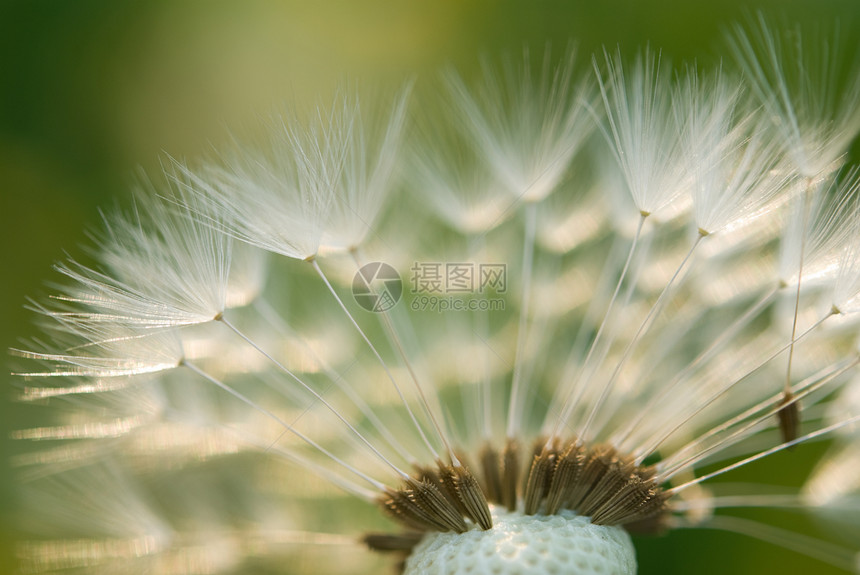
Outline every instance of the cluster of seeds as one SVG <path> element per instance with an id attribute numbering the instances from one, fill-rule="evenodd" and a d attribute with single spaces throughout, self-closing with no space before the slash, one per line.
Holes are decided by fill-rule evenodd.
<path id="1" fill-rule="evenodd" d="M 93 267 L 71 260 L 57 268 L 70 282 L 38 310 L 49 336 L 16 353 L 24 358 L 22 400 L 54 407 L 45 423 L 14 433 L 36 447 L 15 461 L 32 504 L 33 539 L 22 548 L 29 572 L 110 572 L 119 562 L 162 573 L 236 573 L 263 555 L 276 563 L 285 543 L 358 546 L 357 539 L 331 538 L 330 530 L 364 531 L 363 545 L 403 556 L 405 573 L 529 572 L 634 572 L 629 533 L 656 534 L 687 527 L 726 529 L 782 543 L 847 570 L 856 560 L 853 549 L 807 541 L 723 514 L 722 508 L 753 506 L 800 508 L 826 515 L 859 489 L 849 470 L 856 422 L 857 320 L 860 310 L 860 178 L 844 154 L 860 129 L 860 74 L 836 74 L 837 54 L 781 41 L 762 21 L 750 33 L 735 30 L 732 46 L 739 70 L 674 70 L 653 51 L 643 51 L 632 61 L 606 51 L 581 67 L 573 50 L 488 63 L 476 79 L 443 73 L 444 96 L 411 82 L 388 97 L 367 98 L 350 87 L 300 121 L 293 112 L 273 119 L 261 144 L 241 142 L 197 163 L 168 162 L 163 183 L 142 182 L 133 211 L 107 216 Z M 724 494 L 704 482 L 803 442 L 835 436 L 847 447 L 830 458 L 832 482 L 792 493 Z M 301 472 L 320 477 L 380 513 L 378 524 L 325 504 L 331 494 Z M 249 512 L 237 512 L 218 489 L 187 488 L 230 476 L 237 467 L 248 470 L 241 480 Z M 543 550 L 573 530 L 581 537 L 563 562 Z M 521 543 L 533 536 L 534 549 L 505 546 L 506 532 Z M 272 462 L 289 462 L 289 471 L 273 481 Z M 814 82 L 816 64 L 826 68 L 829 82 Z M 212 460 L 222 464 L 215 473 L 195 473 Z M 404 296 L 403 275 L 411 272 L 411 294 Z"/>

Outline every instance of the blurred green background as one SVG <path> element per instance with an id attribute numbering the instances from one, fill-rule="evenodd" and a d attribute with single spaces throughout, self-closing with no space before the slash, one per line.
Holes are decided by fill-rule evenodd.
<path id="1" fill-rule="evenodd" d="M 0 2 L 0 176 L 2 255 L 0 290 L 0 348 L 5 349 L 36 333 L 23 306 L 27 297 L 42 294 L 53 276 L 49 267 L 67 251 L 80 255 L 86 229 L 98 225 L 98 208 L 129 201 L 129 184 L 137 167 L 155 171 L 164 155 L 194 158 L 225 137 L 225 127 L 245 124 L 282 102 L 327 97 L 334 85 L 343 78 L 385 80 L 410 74 L 431 75 L 447 63 L 473 68 L 479 55 L 519 51 L 523 46 L 564 45 L 573 38 L 586 53 L 619 43 L 626 53 L 649 42 L 674 62 L 685 60 L 714 61 L 725 27 L 756 9 L 802 21 L 858 23 L 860 2 L 815 0 L 744 3 L 735 1 L 693 2 L 689 0 L 525 2 L 477 1 L 392 2 L 124 1 Z M 640 544 L 642 572 L 686 572 L 695 564 L 697 573 L 818 573 L 823 566 L 801 556 L 733 535 L 695 531 Z M 4 454 L 0 468 L 0 573 L 14 572 L 14 483 Z M 27 415 L 21 406 L 8 401 L 8 368 L 4 368 L 0 417 L 5 455 L 14 449 L 6 439 L 9 430 L 24 424 Z M 776 483 L 789 482 L 803 475 L 802 454 L 770 463 L 770 473 L 779 473 Z"/>

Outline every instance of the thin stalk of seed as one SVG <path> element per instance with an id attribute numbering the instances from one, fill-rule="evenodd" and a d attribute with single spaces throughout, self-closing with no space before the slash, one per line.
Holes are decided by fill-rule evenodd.
<path id="1" fill-rule="evenodd" d="M 409 405 L 388 366 L 354 318 L 345 305 L 314 258 L 307 261 L 311 264 L 350 321 L 382 366 L 388 378 L 391 382 L 415 427 L 422 439 L 425 445 L 435 459 L 439 459 L 439 456 L 427 437 L 422 427 L 419 423 L 413 411 Z M 422 394 L 421 398 L 424 402 L 426 408 L 426 401 Z"/>
<path id="2" fill-rule="evenodd" d="M 744 459 L 738 462 L 705 475 L 700 476 L 681 485 L 668 489 L 667 493 L 672 496 L 692 486 L 743 466 L 783 450 L 788 449 L 798 444 L 823 436 L 860 421 L 860 414 L 846 419 L 802 436 L 792 441 L 783 443 L 779 445 Z"/>
<path id="3" fill-rule="evenodd" d="M 403 362 L 409 374 L 418 393 L 425 411 L 453 462 L 458 463 L 456 455 L 445 433 L 431 410 L 424 391 L 410 360 L 407 355 L 403 346 L 402 341 L 389 316 L 387 310 L 383 310 L 377 315 L 380 315 L 390 342 L 397 351 Z M 349 252 L 359 271 L 363 264 L 357 247 Z"/>
<path id="4" fill-rule="evenodd" d="M 623 368 L 639 341 L 642 335 L 662 310 L 666 302 L 672 286 L 685 268 L 696 249 L 708 234 L 706 231 L 700 229 L 695 241 L 669 281 L 660 294 L 631 340 L 626 347 L 609 380 L 604 386 L 598 399 L 592 407 L 588 416 L 578 433 L 580 437 L 586 438 L 590 427 L 600 409 L 612 390 Z"/>
<path id="5" fill-rule="evenodd" d="M 520 427 L 524 401 L 521 390 L 522 371 L 525 362 L 523 357 L 528 334 L 528 317 L 531 300 L 532 272 L 536 231 L 537 203 L 531 202 L 526 205 L 525 213 L 526 225 L 525 224 L 522 269 L 523 278 L 522 287 L 522 297 L 518 327 L 517 343 L 514 360 L 514 366 L 508 411 L 507 438 L 514 438 Z"/>
<path id="6" fill-rule="evenodd" d="M 333 370 L 313 349 L 308 343 L 299 337 L 298 341 L 302 344 L 304 349 L 336 386 L 347 395 L 360 411 L 398 454 L 407 462 L 413 465 L 418 462 L 397 440 L 393 434 L 374 411 L 355 391 L 350 385 L 346 383 L 342 375 Z M 280 315 L 268 302 L 261 298 L 255 301 L 254 305 L 260 316 L 281 333 L 289 336 L 296 335 Z"/>
<path id="7" fill-rule="evenodd" d="M 645 459 L 659 448 L 659 446 L 684 425 L 719 398 L 760 369 L 786 350 L 790 344 L 785 344 L 751 370 L 725 387 L 716 392 L 691 414 L 678 423 L 660 437 L 652 444 L 643 449 L 639 450 L 636 459 L 636 464 L 641 464 Z M 797 337 L 794 341 L 799 341 L 811 333 L 819 326 L 832 316 L 839 314 L 839 311 L 834 308 Z"/>
<path id="8" fill-rule="evenodd" d="M 801 229 L 801 241 L 799 257 L 798 276 L 795 297 L 791 336 L 791 344 L 788 357 L 784 387 L 784 408 L 777 412 L 780 432 L 784 442 L 791 441 L 798 436 L 800 424 L 800 403 L 791 400 L 791 382 L 792 364 L 794 352 L 794 341 L 796 333 L 799 311 L 800 294 L 807 240 L 807 229 L 811 199 L 812 178 L 807 178 L 803 198 L 803 207 Z"/>
<path id="9" fill-rule="evenodd" d="M 626 277 L 640 238 L 645 221 L 648 215 L 642 211 L 637 226 L 626 260 L 595 337 L 592 341 L 586 356 L 579 370 L 580 377 L 576 377 L 574 385 L 564 403 L 561 414 L 550 437 L 558 437 L 564 424 L 570 417 L 581 399 L 586 387 L 582 382 L 581 374 L 585 373 L 605 329 L 621 288 Z"/>
<path id="10" fill-rule="evenodd" d="M 613 445 L 623 445 L 646 417 L 653 413 L 655 408 L 661 403 L 700 365 L 709 360 L 723 345 L 727 343 L 768 305 L 782 288 L 782 284 L 777 284 L 768 293 L 764 295 L 749 308 L 723 332 L 711 345 L 675 376 L 667 386 L 661 388 L 658 393 L 654 394 L 638 412 L 623 432 L 613 437 L 611 441 Z"/>
<path id="11" fill-rule="evenodd" d="M 679 463 L 670 470 L 663 471 L 660 476 L 666 480 L 672 477 L 678 470 L 692 466 L 706 458 L 710 453 L 719 448 L 724 446 L 733 439 L 738 437 L 742 437 L 746 432 L 770 418 L 776 413 L 785 409 L 785 395 L 782 394 L 770 402 L 776 404 L 773 408 L 731 434 L 712 445 L 699 451 L 693 456 Z M 835 373 L 820 381 L 818 385 L 812 387 L 806 390 L 801 394 L 793 395 L 791 400 L 794 404 L 804 397 L 815 391 L 825 384 L 847 371 L 847 368 Z"/>
<path id="12" fill-rule="evenodd" d="M 378 490 L 385 490 L 386 486 L 370 477 L 336 456 L 303 434 L 274 414 L 226 384 L 202 370 L 194 364 L 186 360 L 182 360 L 181 364 L 223 390 L 227 392 L 256 410 L 272 419 L 285 429 L 289 431 L 308 444 L 351 472 L 367 482 Z"/>
<path id="13" fill-rule="evenodd" d="M 712 428 L 660 462 L 660 467 L 665 470 L 683 455 L 692 452 L 697 453 L 705 441 L 736 425 L 757 413 L 773 405 L 780 400 L 781 394 L 778 394 L 746 410 L 742 413 Z M 860 354 L 854 358 L 844 360 L 821 370 L 795 385 L 791 392 L 802 398 L 819 389 L 860 364 Z"/>
<path id="14" fill-rule="evenodd" d="M 217 318 L 217 319 L 274 364 L 279 369 L 292 378 L 316 399 L 320 402 L 332 413 L 368 448 L 384 463 L 388 466 L 403 479 L 407 479 L 409 475 L 400 469 L 387 458 L 362 434 L 341 414 L 326 400 L 294 373 L 264 350 L 222 315 Z"/>

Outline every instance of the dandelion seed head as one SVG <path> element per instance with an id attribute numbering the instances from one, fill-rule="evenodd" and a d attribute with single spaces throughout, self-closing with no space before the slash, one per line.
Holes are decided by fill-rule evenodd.
<path id="1" fill-rule="evenodd" d="M 344 88 L 305 118 L 291 112 L 273 117 L 263 143 L 232 142 L 202 162 L 168 162 L 166 183 L 145 186 L 131 214 L 107 216 L 94 268 L 70 261 L 59 268 L 67 283 L 51 301 L 31 305 L 47 325 L 45 338 L 23 350 L 22 399 L 49 407 L 48 418 L 13 432 L 14 441 L 34 447 L 14 460 L 34 511 L 24 552 L 31 572 L 133 569 L 151 572 L 240 572 L 258 564 L 275 566 L 315 545 L 388 553 L 405 573 L 636 573 L 634 538 L 689 528 L 726 530 L 781 544 L 843 569 L 852 568 L 856 549 L 732 515 L 733 507 L 793 508 L 838 525 L 852 523 L 857 406 L 850 387 L 858 366 L 856 311 L 860 290 L 856 171 L 838 169 L 837 138 L 826 137 L 830 152 L 810 164 L 771 117 L 809 104 L 801 98 L 749 104 L 746 93 L 762 98 L 756 79 L 689 67 L 679 72 L 649 48 L 630 62 L 619 51 L 593 59 L 593 75 L 577 70 L 572 52 L 486 64 L 475 84 L 448 70 L 441 95 L 413 114 L 410 85 L 388 97 L 369 98 Z M 833 437 L 838 445 L 804 487 L 776 488 L 763 482 L 737 486 L 711 481 L 801 444 Z"/>

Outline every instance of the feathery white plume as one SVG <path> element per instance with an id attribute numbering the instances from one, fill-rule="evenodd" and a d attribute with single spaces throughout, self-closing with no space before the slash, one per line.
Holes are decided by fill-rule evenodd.
<path id="1" fill-rule="evenodd" d="M 809 178 L 817 176 L 840 157 L 860 130 L 860 77 L 854 68 L 860 59 L 860 52 L 851 53 L 837 25 L 820 29 L 810 36 L 809 31 L 801 32 L 800 26 L 773 27 L 760 12 L 749 31 L 736 24 L 729 41 L 736 58 L 747 75 L 755 95 L 768 112 L 778 132 L 782 145 L 802 176 Z"/>
<path id="2" fill-rule="evenodd" d="M 851 234 L 843 248 L 838 273 L 835 280 L 832 303 L 834 311 L 844 314 L 854 313 L 860 310 L 860 206 L 854 205 L 851 216 L 851 220 L 848 224 Z M 860 181 L 854 180 L 852 187 L 855 191 L 860 185 Z"/>
<path id="3" fill-rule="evenodd" d="M 806 243 L 803 267 L 803 282 L 830 285 L 838 272 L 842 251 L 848 243 L 856 240 L 853 234 L 856 230 L 853 222 L 860 186 L 857 168 L 829 175 L 815 181 L 809 191 L 810 197 L 800 193 L 795 197 L 789 220 L 784 226 L 780 247 L 779 268 L 780 280 L 786 283 L 796 283 L 800 261 L 801 246 Z M 804 217 L 805 209 L 809 213 Z"/>
<path id="4" fill-rule="evenodd" d="M 83 343 L 66 352 L 54 353 L 31 351 L 13 350 L 17 355 L 42 361 L 50 369 L 17 374 L 26 377 L 90 377 L 94 378 L 125 377 L 168 370 L 178 367 L 184 356 L 181 341 L 173 331 L 162 331 L 141 336 L 139 332 L 105 324 L 95 324 L 86 330 L 80 330 L 78 326 L 74 326 L 77 335 L 83 338 Z"/>
<path id="5" fill-rule="evenodd" d="M 137 197 L 134 211 L 130 214 L 118 213 L 105 218 L 105 230 L 97 239 L 102 267 L 95 269 L 70 260 L 56 268 L 75 283 L 54 298 L 51 307 L 41 309 L 45 313 L 63 320 L 67 325 L 79 324 L 83 330 L 89 324 L 123 325 L 129 328 L 158 329 L 209 322 L 225 310 L 230 274 L 232 247 L 230 239 L 208 225 L 199 222 L 183 209 L 156 196 L 149 184 Z M 193 208 L 196 204 L 195 197 L 179 192 Z"/>
<path id="6" fill-rule="evenodd" d="M 337 96 L 328 111 L 321 107 L 303 125 L 289 115 L 272 118 L 266 141 L 252 149 L 237 142 L 230 151 L 222 152 L 220 160 L 208 162 L 198 169 L 183 169 L 205 211 L 200 216 L 201 220 L 221 227 L 234 237 L 257 247 L 295 259 L 312 259 L 319 250 L 325 228 L 329 220 L 339 180 L 342 176 L 355 122 L 353 106 L 345 96 Z M 209 214 L 216 214 L 216 220 L 211 222 Z"/>
<path id="7" fill-rule="evenodd" d="M 341 113 L 345 116 L 343 124 L 353 124 L 347 141 L 343 168 L 337 180 L 330 212 L 322 237 L 322 249 L 335 251 L 356 249 L 362 243 L 374 225 L 385 200 L 392 189 L 394 171 L 400 157 L 411 86 L 407 86 L 392 99 L 372 94 L 370 103 L 361 106 L 358 95 L 345 96 Z"/>
<path id="8" fill-rule="evenodd" d="M 683 135 L 682 151 L 687 161 L 686 171 L 690 174 L 689 183 L 693 200 L 693 216 L 701 233 L 711 234 L 760 215 L 762 210 L 771 207 L 774 197 L 788 189 L 794 174 L 783 161 L 779 140 L 769 133 L 758 114 L 739 109 L 739 87 L 720 73 L 712 79 L 700 81 L 695 70 L 689 70 L 676 104 L 676 114 L 680 115 L 679 125 Z"/>
<path id="9" fill-rule="evenodd" d="M 670 70 L 659 54 L 648 49 L 638 55 L 631 71 L 625 72 L 620 51 L 613 57 L 605 51 L 606 78 L 602 75 L 595 56 L 594 62 L 610 132 L 604 130 L 604 134 L 623 174 L 637 209 L 644 215 L 650 215 L 666 207 L 685 190 L 685 173 L 679 131 L 673 119 Z"/>
<path id="10" fill-rule="evenodd" d="M 432 98 L 426 98 L 420 102 L 417 124 L 418 136 L 411 141 L 408 171 L 405 182 L 416 198 L 433 209 L 435 213 L 449 225 L 462 233 L 473 234 L 485 232 L 500 225 L 515 213 L 510 195 L 492 167 L 488 165 L 481 150 L 475 148 L 473 140 L 463 135 L 459 120 L 445 113 L 444 105 L 451 105 L 447 98 L 442 105 Z"/>
<path id="11" fill-rule="evenodd" d="M 570 47 L 558 64 L 553 64 L 550 51 L 546 50 L 539 71 L 533 73 L 529 51 L 524 52 L 522 63 L 505 60 L 499 72 L 487 61 L 483 62 L 482 83 L 474 89 L 470 89 L 458 74 L 450 70 L 446 75 L 463 127 L 471 139 L 474 149 L 483 156 L 499 180 L 518 201 L 535 202 L 544 198 L 558 186 L 572 158 L 587 140 L 595 125 L 588 112 L 593 86 L 587 78 L 577 79 L 574 74 L 575 51 Z"/>

